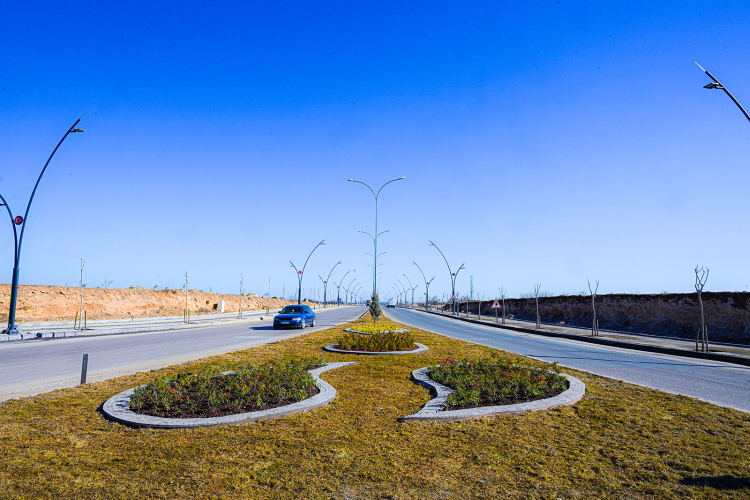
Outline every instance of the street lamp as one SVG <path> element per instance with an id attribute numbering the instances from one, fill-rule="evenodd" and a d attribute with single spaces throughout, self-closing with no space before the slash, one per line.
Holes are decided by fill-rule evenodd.
<path id="1" fill-rule="evenodd" d="M 340 300 L 340 285 L 343 284 L 343 281 L 350 271 L 347 271 L 343 276 L 337 284 L 334 280 L 334 284 L 336 284 L 337 288 L 337 305 L 339 306 L 341 305 Z"/>
<path id="2" fill-rule="evenodd" d="M 356 278 L 353 278 L 353 279 L 345 289 L 346 295 L 346 305 L 349 305 L 349 293 L 351 289 L 352 285 L 356 280 Z"/>
<path id="3" fill-rule="evenodd" d="M 385 186 L 396 181 L 405 179 L 405 177 L 401 177 L 387 182 L 381 186 L 377 193 L 368 185 L 363 182 L 351 179 L 348 179 L 348 181 L 362 184 L 366 186 L 373 194 L 375 201 L 375 236 L 374 238 L 370 235 L 373 240 L 374 246 L 374 250 L 373 281 L 373 296 L 377 291 L 377 283 L 375 274 L 377 270 L 377 239 L 379 235 L 384 233 L 378 234 L 378 198 L 380 193 Z"/>
<path id="4" fill-rule="evenodd" d="M 429 286 L 431 283 L 435 278 L 433 277 L 429 282 L 427 281 L 425 276 L 420 267 L 414 260 L 413 264 L 418 267 L 425 283 L 426 289 L 426 298 L 425 307 L 426 311 L 429 307 L 428 305 L 429 299 Z"/>
<path id="5" fill-rule="evenodd" d="M 84 130 L 76 127 L 83 117 L 82 115 L 68 130 L 50 155 L 41 172 L 37 180 L 28 202 L 26 210 L 23 217 L 21 215 L 14 217 L 10 208 L 5 199 L 0 194 L 0 206 L 5 206 L 8 212 L 13 229 L 15 246 L 14 257 L 14 265 L 12 277 L 11 293 L 7 329 L 2 332 L 4 334 L 15 334 L 19 332 L 15 325 L 16 306 L 17 300 L 19 275 L 20 257 L 23 236 L 31 204 L 40 181 L 54 155 L 67 136 L 72 133 L 84 132 Z M 17 230 L 16 225 L 21 225 L 20 236 Z"/>
<path id="6" fill-rule="evenodd" d="M 399 279 L 396 280 L 401 287 L 402 290 L 399 293 L 404 295 L 404 299 L 403 304 L 406 305 L 406 287 L 401 283 Z"/>
<path id="7" fill-rule="evenodd" d="M 456 313 L 456 308 L 455 285 L 457 275 L 460 270 L 465 268 L 464 265 L 465 263 L 460 266 L 454 274 L 451 269 L 449 265 L 447 260 L 441 250 L 429 239 L 429 246 L 434 246 L 440 253 L 443 257 L 448 268 L 451 278 L 452 290 L 452 294 L 451 298 L 452 302 L 452 314 L 455 315 Z"/>
<path id="8" fill-rule="evenodd" d="M 298 270 L 294 264 L 290 260 L 290 265 L 294 268 L 297 273 L 298 279 L 298 304 L 301 304 L 301 290 L 302 280 L 305 268 L 310 257 L 315 250 L 320 246 L 325 244 L 325 240 L 323 240 L 315 246 L 308 256 L 306 260 L 302 270 Z"/>
<path id="9" fill-rule="evenodd" d="M 717 89 L 724 90 L 725 92 L 733 101 L 740 109 L 748 120 L 750 121 L 750 116 L 741 105 L 729 91 L 726 87 L 721 84 L 712 74 L 703 68 L 696 62 L 696 65 L 708 75 L 712 79 L 714 83 L 710 83 L 704 86 L 704 88 L 709 89 Z"/>
<path id="10" fill-rule="evenodd" d="M 411 289 L 412 295 L 412 309 L 414 306 L 414 289 L 415 291 L 417 287 L 418 289 L 418 283 L 417 285 L 412 287 L 412 285 L 408 277 L 404 274 L 403 274 L 409 283 Z"/>
<path id="11" fill-rule="evenodd" d="M 324 308 L 327 307 L 327 281 L 330 280 L 330 276 L 335 268 L 337 266 L 341 264 L 343 262 L 339 261 L 333 267 L 329 273 L 329 274 L 326 280 L 322 280 L 324 279 L 319 275 L 319 278 L 323 281 L 324 287 Z"/>

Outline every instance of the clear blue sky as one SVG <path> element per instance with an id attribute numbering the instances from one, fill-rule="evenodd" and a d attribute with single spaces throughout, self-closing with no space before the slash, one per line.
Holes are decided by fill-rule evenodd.
<path id="1" fill-rule="evenodd" d="M 697 60 L 750 107 L 750 2 L 588 2 L 555 0 L 534 2 L 442 3 L 177 3 L 169 4 L 85 2 L 43 4 L 16 2 L 4 5 L 0 25 L 0 191 L 21 214 L 42 164 L 66 129 L 85 111 L 84 133 L 70 136 L 49 167 L 30 212 L 21 261 L 21 284 L 77 284 L 79 255 L 86 259 L 85 282 L 91 287 L 113 279 L 113 286 L 181 286 L 188 269 L 192 288 L 236 293 L 243 272 L 246 291 L 265 293 L 270 276 L 273 296 L 297 286 L 289 260 L 300 266 L 314 245 L 326 238 L 307 266 L 304 288 L 314 287 L 339 259 L 333 280 L 348 270 L 367 288 L 371 282 L 371 240 L 356 230 L 373 231 L 373 199 L 365 187 L 346 182 L 351 177 L 376 185 L 402 175 L 407 179 L 387 186 L 380 198 L 380 228 L 392 231 L 381 237 L 382 295 L 387 296 L 396 278 L 406 273 L 415 284 L 422 281 L 412 259 L 436 279 L 431 291 L 438 295 L 450 290 L 446 264 L 427 240 L 435 240 L 454 267 L 467 263 L 458 280 L 459 294 L 467 293 L 471 274 L 477 292 L 491 298 L 503 284 L 511 297 L 530 292 L 535 282 L 553 293 L 576 293 L 586 288 L 586 277 L 601 280 L 600 292 L 690 292 L 696 263 L 711 268 L 706 290 L 750 290 L 748 206 L 750 189 L 750 124 L 722 91 L 701 89 L 709 80 L 693 63 Z M 0 282 L 11 282 L 12 236 L 7 219 L 0 227 Z"/>

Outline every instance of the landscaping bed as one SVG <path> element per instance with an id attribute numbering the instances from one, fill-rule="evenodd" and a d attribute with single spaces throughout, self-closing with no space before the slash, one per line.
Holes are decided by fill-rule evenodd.
<path id="1" fill-rule="evenodd" d="M 485 406 L 508 405 L 550 398 L 559 395 L 569 387 L 567 379 L 560 374 L 557 364 L 551 364 L 550 368 L 535 366 L 530 363 L 503 357 L 493 352 L 490 358 L 466 359 L 460 361 L 450 358 L 428 368 L 428 377 L 454 390 L 444 403 L 447 410 L 465 409 Z"/>
<path id="2" fill-rule="evenodd" d="M 365 322 L 347 329 L 337 338 L 336 349 L 351 351 L 381 352 L 400 351 L 409 351 L 418 349 L 413 333 L 390 322 L 386 323 Z"/>
<path id="3" fill-rule="evenodd" d="M 168 373 L 147 384 L 136 388 L 130 399 L 129 409 L 135 413 L 166 418 L 208 418 L 269 409 L 291 404 L 315 395 L 319 391 L 312 376 L 306 370 L 325 365 L 323 356 L 316 358 L 296 358 L 279 361 L 270 361 L 259 365 L 249 364 L 234 367 L 230 372 L 215 366 L 207 367 L 196 373 Z"/>

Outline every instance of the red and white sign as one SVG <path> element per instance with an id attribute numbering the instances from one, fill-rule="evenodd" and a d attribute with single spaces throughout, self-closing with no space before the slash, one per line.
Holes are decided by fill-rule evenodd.
<path id="1" fill-rule="evenodd" d="M 456 301 L 457 299 L 455 295 L 456 294 L 453 294 L 450 300 L 452 301 Z"/>
<path id="2" fill-rule="evenodd" d="M 15 217 L 14 221 L 16 225 L 21 225 L 23 222 L 23 217 L 19 215 L 20 216 Z"/>
<path id="3" fill-rule="evenodd" d="M 496 299 L 491 307 L 491 308 L 495 308 L 495 309 L 499 308 L 503 308 L 502 307 Z"/>

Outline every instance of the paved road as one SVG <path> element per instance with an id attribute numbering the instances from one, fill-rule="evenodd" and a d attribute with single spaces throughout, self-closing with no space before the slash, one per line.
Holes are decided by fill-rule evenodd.
<path id="1" fill-rule="evenodd" d="M 271 320 L 249 323 L 182 330 L 57 339 L 11 342 L 0 344 L 0 401 L 15 397 L 39 393 L 76 385 L 80 380 L 82 354 L 89 353 L 89 361 L 87 381 L 96 381 L 148 370 L 260 345 L 302 334 L 299 330 L 273 330 Z M 317 311 L 316 328 L 306 328 L 303 332 L 312 332 L 347 322 L 357 318 L 365 311 L 361 306 Z"/>
<path id="2" fill-rule="evenodd" d="M 567 339 L 555 339 L 454 320 L 417 311 L 401 309 L 386 309 L 387 315 L 399 322 L 436 333 L 520 354 L 549 362 L 558 361 L 560 365 L 582 370 L 669 392 L 693 397 L 750 413 L 750 368 L 726 363 L 696 360 L 681 357 L 641 352 L 605 346 L 594 345 Z"/>

